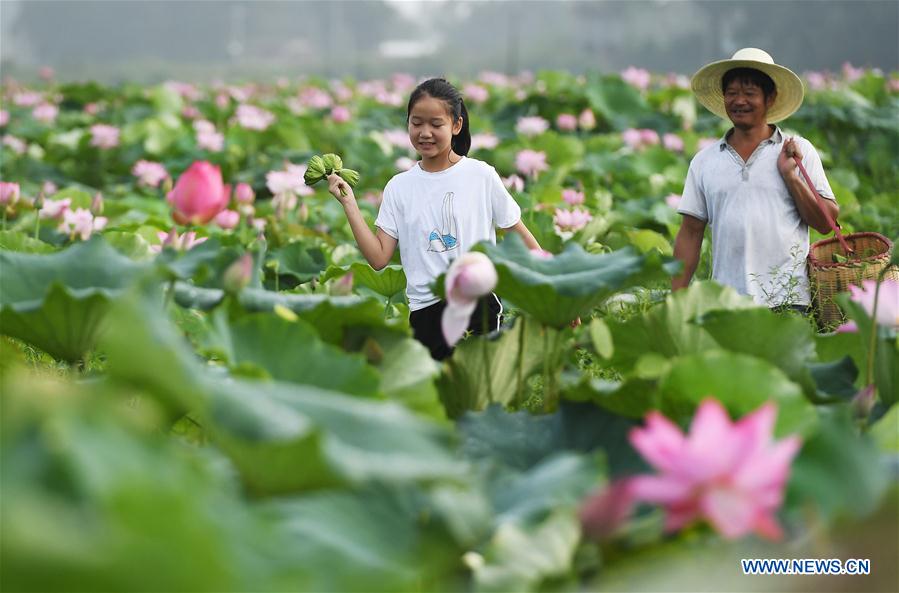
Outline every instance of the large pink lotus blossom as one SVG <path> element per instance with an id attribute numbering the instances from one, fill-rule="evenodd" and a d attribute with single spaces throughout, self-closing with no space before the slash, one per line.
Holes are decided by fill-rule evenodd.
<path id="1" fill-rule="evenodd" d="M 245 129 L 257 131 L 265 131 L 275 120 L 275 116 L 270 112 L 254 105 L 246 104 L 242 104 L 237 107 L 235 115 L 238 124 Z"/>
<path id="2" fill-rule="evenodd" d="M 41 103 L 33 109 L 32 114 L 33 118 L 45 124 L 50 124 L 54 122 L 58 116 L 59 110 L 57 106 L 51 103 Z"/>
<path id="3" fill-rule="evenodd" d="M 333 107 L 330 115 L 332 120 L 336 123 L 345 123 L 351 120 L 351 112 L 346 106 L 338 105 Z"/>
<path id="4" fill-rule="evenodd" d="M 707 519 L 726 539 L 735 539 L 753 532 L 771 539 L 781 538 L 782 531 L 775 514 L 781 505 L 792 460 L 800 448 L 800 438 L 794 435 L 775 442 L 772 435 L 777 411 L 774 403 L 768 403 L 733 424 L 721 403 L 710 397 L 702 402 L 693 418 L 689 435 L 685 435 L 676 425 L 656 411 L 650 412 L 646 420 L 646 428 L 634 428 L 629 435 L 632 445 L 660 474 L 633 476 L 629 490 L 634 500 L 662 505 L 667 511 L 665 525 L 667 530 L 677 530 L 699 519 Z"/>
<path id="5" fill-rule="evenodd" d="M 59 200 L 45 199 L 39 212 L 39 219 L 61 219 L 71 205 L 71 199 L 69 198 Z"/>
<path id="6" fill-rule="evenodd" d="M 565 210 L 567 209 L 556 209 L 553 219 L 556 233 L 566 240 L 572 236 L 576 232 L 582 229 L 591 221 L 593 217 L 588 211 L 581 209 Z"/>
<path id="7" fill-rule="evenodd" d="M 474 84 L 470 84 L 465 86 L 462 93 L 466 101 L 476 104 L 484 104 L 489 98 L 489 91 L 483 86 Z"/>
<path id="8" fill-rule="evenodd" d="M 119 138 L 120 130 L 114 126 L 103 124 L 96 124 L 90 127 L 90 131 L 92 136 L 90 145 L 104 150 L 112 149 L 119 145 Z"/>
<path id="9" fill-rule="evenodd" d="M 597 121 L 594 113 L 591 109 L 587 108 L 582 111 L 578 117 L 578 122 L 580 129 L 589 131 L 593 129 L 597 126 Z"/>
<path id="10" fill-rule="evenodd" d="M 662 138 L 662 143 L 665 149 L 674 152 L 682 152 L 684 149 L 684 142 L 682 138 L 676 134 L 670 133 L 665 133 Z"/>
<path id="11" fill-rule="evenodd" d="M 131 173 L 138 178 L 139 184 L 148 187 L 156 188 L 163 181 L 170 176 L 162 163 L 144 160 L 139 160 L 133 167 Z"/>
<path id="12" fill-rule="evenodd" d="M 575 131 L 578 126 L 578 119 L 575 115 L 567 113 L 562 113 L 557 116 L 556 123 L 557 128 L 564 131 Z"/>
<path id="13" fill-rule="evenodd" d="M 542 151 L 535 151 L 528 148 L 517 153 L 515 158 L 516 168 L 519 172 L 528 177 L 537 178 L 540 173 L 549 169 L 549 166 L 546 161 L 546 153 Z"/>
<path id="14" fill-rule="evenodd" d="M 161 242 L 159 245 L 150 245 L 151 252 L 159 253 L 167 246 L 179 251 L 187 251 L 199 244 L 206 241 L 207 237 L 197 238 L 195 231 L 189 231 L 179 236 L 175 228 L 172 228 L 169 233 L 162 232 L 158 232 L 157 235 Z"/>
<path id="15" fill-rule="evenodd" d="M 574 189 L 567 188 L 562 190 L 561 195 L 563 201 L 568 204 L 574 206 L 583 204 L 585 200 L 585 196 L 584 192 L 578 191 Z"/>
<path id="16" fill-rule="evenodd" d="M 443 335 L 448 345 L 454 346 L 464 334 L 469 325 L 471 316 L 475 309 L 479 298 L 488 294 L 496 285 L 498 278 L 494 265 L 487 256 L 479 252 L 467 252 L 452 262 L 447 272 L 445 280 L 446 301 L 447 305 L 442 314 L 441 325 Z"/>
<path id="17" fill-rule="evenodd" d="M 199 148 L 212 152 L 218 152 L 222 150 L 224 146 L 224 136 L 216 131 L 215 125 L 206 120 L 197 120 L 193 122 L 193 126 L 196 133 L 196 141 Z"/>
<path id="18" fill-rule="evenodd" d="M 525 184 L 524 180 L 516 174 L 514 174 L 502 179 L 504 186 L 511 191 L 516 192 L 521 192 L 524 190 Z"/>
<path id="19" fill-rule="evenodd" d="M 899 282 L 891 279 L 885 279 L 880 285 L 877 302 L 876 321 L 880 326 L 899 330 Z M 877 281 L 873 280 L 864 280 L 861 287 L 850 284 L 851 300 L 861 305 L 869 317 L 874 313 L 874 300 Z M 848 332 L 849 328 L 841 326 L 843 332 Z"/>
<path id="20" fill-rule="evenodd" d="M 518 119 L 515 130 L 519 134 L 523 136 L 530 137 L 536 136 L 546 131 L 549 127 L 549 122 L 544 118 L 537 116 L 527 116 Z"/>
<path id="21" fill-rule="evenodd" d="M 173 209 L 172 215 L 175 221 L 180 224 L 206 224 L 228 205 L 230 190 L 223 182 L 221 172 L 218 166 L 205 161 L 197 161 L 192 164 L 178 179 L 172 191 L 168 194 L 167 199 Z"/>
<path id="22" fill-rule="evenodd" d="M 480 133 L 472 135 L 470 151 L 473 152 L 482 149 L 492 150 L 494 148 L 499 145 L 499 139 L 496 135 L 489 133 Z"/>
<path id="23" fill-rule="evenodd" d="M 20 155 L 25 153 L 27 149 L 27 144 L 21 139 L 15 136 L 7 134 L 2 137 L 2 145 L 7 147 L 15 153 Z"/>
<path id="24" fill-rule="evenodd" d="M 7 206 L 11 206 L 17 203 L 20 197 L 20 185 L 17 183 L 0 181 L 0 205 Z"/>
<path id="25" fill-rule="evenodd" d="M 631 66 L 621 72 L 622 80 L 640 90 L 645 90 L 650 86 L 651 75 L 647 70 Z"/>
<path id="26" fill-rule="evenodd" d="M 83 208 L 79 208 L 73 211 L 68 209 L 63 211 L 63 220 L 58 230 L 74 239 L 77 235 L 83 240 L 87 240 L 93 232 L 99 231 L 106 227 L 107 221 L 105 217 L 99 216 L 95 217 L 89 210 Z"/>

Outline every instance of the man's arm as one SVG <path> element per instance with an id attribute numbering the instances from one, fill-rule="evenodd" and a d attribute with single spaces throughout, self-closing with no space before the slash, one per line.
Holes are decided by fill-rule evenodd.
<path id="1" fill-rule="evenodd" d="M 684 268 L 681 274 L 672 279 L 672 290 L 675 291 L 688 286 L 697 266 L 699 261 L 706 222 L 689 215 L 683 215 L 682 222 L 675 241 L 674 256 L 684 264 Z"/>
<path id="2" fill-rule="evenodd" d="M 801 161 L 802 155 L 793 138 L 784 142 L 784 146 L 778 158 L 778 169 L 795 203 L 801 218 L 805 223 L 824 235 L 831 233 L 831 228 L 817 203 L 817 199 L 796 165 L 792 155 L 797 155 Z M 832 219 L 836 221 L 839 214 L 839 208 L 835 201 L 826 198 L 822 200 Z"/>

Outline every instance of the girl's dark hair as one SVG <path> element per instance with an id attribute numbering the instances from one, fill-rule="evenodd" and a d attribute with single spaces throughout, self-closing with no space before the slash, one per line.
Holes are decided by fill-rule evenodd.
<path id="1" fill-rule="evenodd" d="M 471 135 L 469 129 L 469 116 L 461 93 L 452 85 L 443 78 L 433 78 L 420 83 L 411 94 L 407 108 L 407 123 L 411 115 L 411 108 L 424 96 L 429 96 L 445 102 L 454 124 L 461 117 L 462 125 L 460 132 L 452 137 L 451 146 L 453 151 L 457 154 L 464 156 L 468 154 L 471 146 Z"/>
<path id="2" fill-rule="evenodd" d="M 722 93 L 724 93 L 728 85 L 736 79 L 743 84 L 747 84 L 759 87 L 762 90 L 765 100 L 776 91 L 776 86 L 773 80 L 766 74 L 759 70 L 751 68 L 735 68 L 728 71 L 723 75 L 721 85 Z"/>

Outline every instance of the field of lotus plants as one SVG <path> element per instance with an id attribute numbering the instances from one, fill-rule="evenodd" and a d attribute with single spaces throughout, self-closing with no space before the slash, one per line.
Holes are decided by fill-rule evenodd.
<path id="1" fill-rule="evenodd" d="M 49 71 L 39 85 L 3 82 L 0 259 L 0 440 L 0 578 L 4 590 L 182 591 L 225 590 L 395 591 L 753 590 L 896 590 L 899 532 L 899 293 L 895 282 L 882 283 L 875 311 L 873 283 L 839 297 L 848 323 L 823 334 L 805 317 L 775 313 L 709 280 L 708 241 L 694 284 L 670 294 L 677 204 L 691 155 L 724 132 L 724 124 L 695 104 L 686 77 L 629 69 L 619 74 L 577 76 L 556 70 L 512 77 L 489 72 L 459 83 L 471 111 L 472 156 L 496 166 L 546 254 L 531 254 L 516 234 L 479 247 L 495 268 L 506 314 L 499 333 L 462 338 L 451 358 L 438 364 L 410 334 L 403 270 L 396 262 L 376 273 L 360 255 L 340 205 L 323 186 L 303 183 L 310 156 L 335 153 L 360 176 L 354 192 L 371 223 L 387 180 L 416 162 L 405 128 L 405 102 L 417 79 L 406 75 L 372 81 L 302 79 L 243 85 L 170 82 L 154 86 L 56 83 Z M 846 65 L 841 73 L 806 73 L 806 104 L 783 127 L 817 145 L 840 205 L 843 229 L 899 237 L 899 77 Z M 867 576 L 745 576 L 740 558 L 871 559 Z"/>

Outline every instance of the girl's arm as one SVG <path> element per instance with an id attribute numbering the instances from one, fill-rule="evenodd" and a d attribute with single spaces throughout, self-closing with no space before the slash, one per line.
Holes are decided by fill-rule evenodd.
<path id="1" fill-rule="evenodd" d="M 524 241 L 525 245 L 530 249 L 542 249 L 536 239 L 523 222 L 520 219 L 514 226 L 504 229 L 508 232 L 510 231 L 519 234 Z"/>
<path id="2" fill-rule="evenodd" d="M 328 177 L 329 190 L 342 205 L 354 236 L 362 254 L 371 266 L 376 270 L 381 270 L 389 263 L 395 251 L 398 241 L 379 228 L 376 236 L 372 231 L 364 219 L 356 201 L 352 188 L 337 175 L 333 174 Z M 346 194 L 341 195 L 341 189 Z"/>

